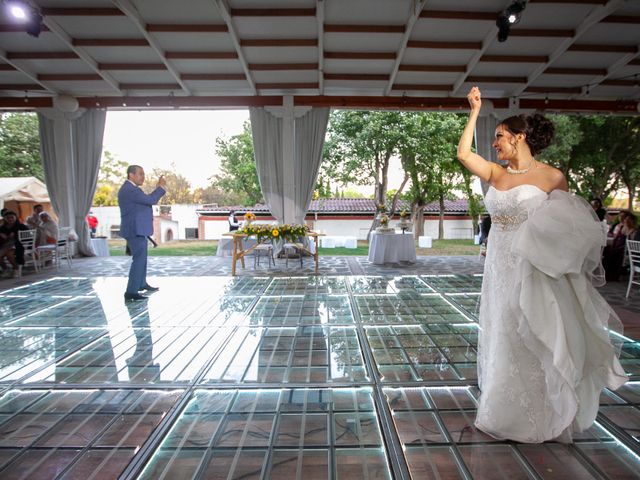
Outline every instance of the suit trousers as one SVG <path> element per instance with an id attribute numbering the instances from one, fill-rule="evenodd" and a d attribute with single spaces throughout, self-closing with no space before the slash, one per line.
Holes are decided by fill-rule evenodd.
<path id="1" fill-rule="evenodd" d="M 130 269 L 126 293 L 135 294 L 146 285 L 147 257 L 147 236 L 134 236 L 126 239 L 132 256 L 132 261 Z"/>

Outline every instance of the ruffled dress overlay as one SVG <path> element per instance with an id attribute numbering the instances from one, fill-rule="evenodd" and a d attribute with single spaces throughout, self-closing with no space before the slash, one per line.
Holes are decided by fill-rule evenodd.
<path id="1" fill-rule="evenodd" d="M 478 375 L 481 392 L 475 426 L 494 437 L 530 443 L 536 443 L 558 438 L 570 442 L 572 432 L 579 432 L 591 427 L 597 414 L 600 391 L 605 387 L 616 389 L 627 381 L 618 359 L 618 352 L 607 330 L 621 331 L 620 321 L 608 304 L 592 285 L 600 263 L 601 249 L 605 242 L 601 226 L 589 205 L 577 196 L 561 191 L 545 192 L 533 185 L 520 185 L 504 192 L 490 187 L 484 203 L 492 218 L 482 288 L 478 350 Z"/>

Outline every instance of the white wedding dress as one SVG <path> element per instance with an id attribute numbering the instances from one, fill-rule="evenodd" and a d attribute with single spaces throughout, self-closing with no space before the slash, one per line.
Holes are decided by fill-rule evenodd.
<path id="1" fill-rule="evenodd" d="M 558 190 L 548 194 L 534 185 L 521 185 L 504 192 L 491 187 L 485 198 L 485 205 L 492 218 L 482 289 L 478 351 L 479 385 L 481 392 L 476 421 L 478 428 L 496 438 L 532 443 L 555 439 L 571 442 L 571 433 L 588 429 L 596 418 L 600 393 L 603 387 L 615 389 L 627 381 L 607 329 L 619 330 L 621 325 L 615 313 L 591 284 L 600 262 L 601 249 L 605 241 L 600 224 L 588 204 L 578 197 Z"/>

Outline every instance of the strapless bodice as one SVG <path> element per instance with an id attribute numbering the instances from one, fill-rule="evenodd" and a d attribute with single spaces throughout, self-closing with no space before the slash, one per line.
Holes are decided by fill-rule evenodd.
<path id="1" fill-rule="evenodd" d="M 535 185 L 523 184 L 504 191 L 498 190 L 492 186 L 488 190 L 484 200 L 487 210 L 491 216 L 492 226 L 496 226 L 505 230 L 515 229 L 526 220 L 530 210 L 538 206 L 547 198 L 548 194 Z"/>

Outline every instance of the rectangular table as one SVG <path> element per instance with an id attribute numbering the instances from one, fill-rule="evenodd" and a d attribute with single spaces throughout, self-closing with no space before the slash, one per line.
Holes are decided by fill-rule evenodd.
<path id="1" fill-rule="evenodd" d="M 248 235 L 241 233 L 235 233 L 231 232 L 223 234 L 224 237 L 229 237 L 233 239 L 232 267 L 231 272 L 232 276 L 236 276 L 236 264 L 238 260 L 240 260 L 242 268 L 245 269 L 244 257 L 253 251 L 259 243 L 246 249 L 244 247 L 244 239 L 248 237 Z M 319 234 L 315 232 L 308 232 L 306 236 L 314 239 L 314 252 L 304 247 L 299 249 L 313 256 L 315 264 L 315 273 L 318 274 L 318 237 L 323 236 L 323 234 Z"/>
<path id="2" fill-rule="evenodd" d="M 375 264 L 395 263 L 404 262 L 416 262 L 416 257 L 415 241 L 412 233 L 405 234 L 391 233 L 379 233 L 375 231 L 371 233 L 370 240 L 368 260 Z"/>

